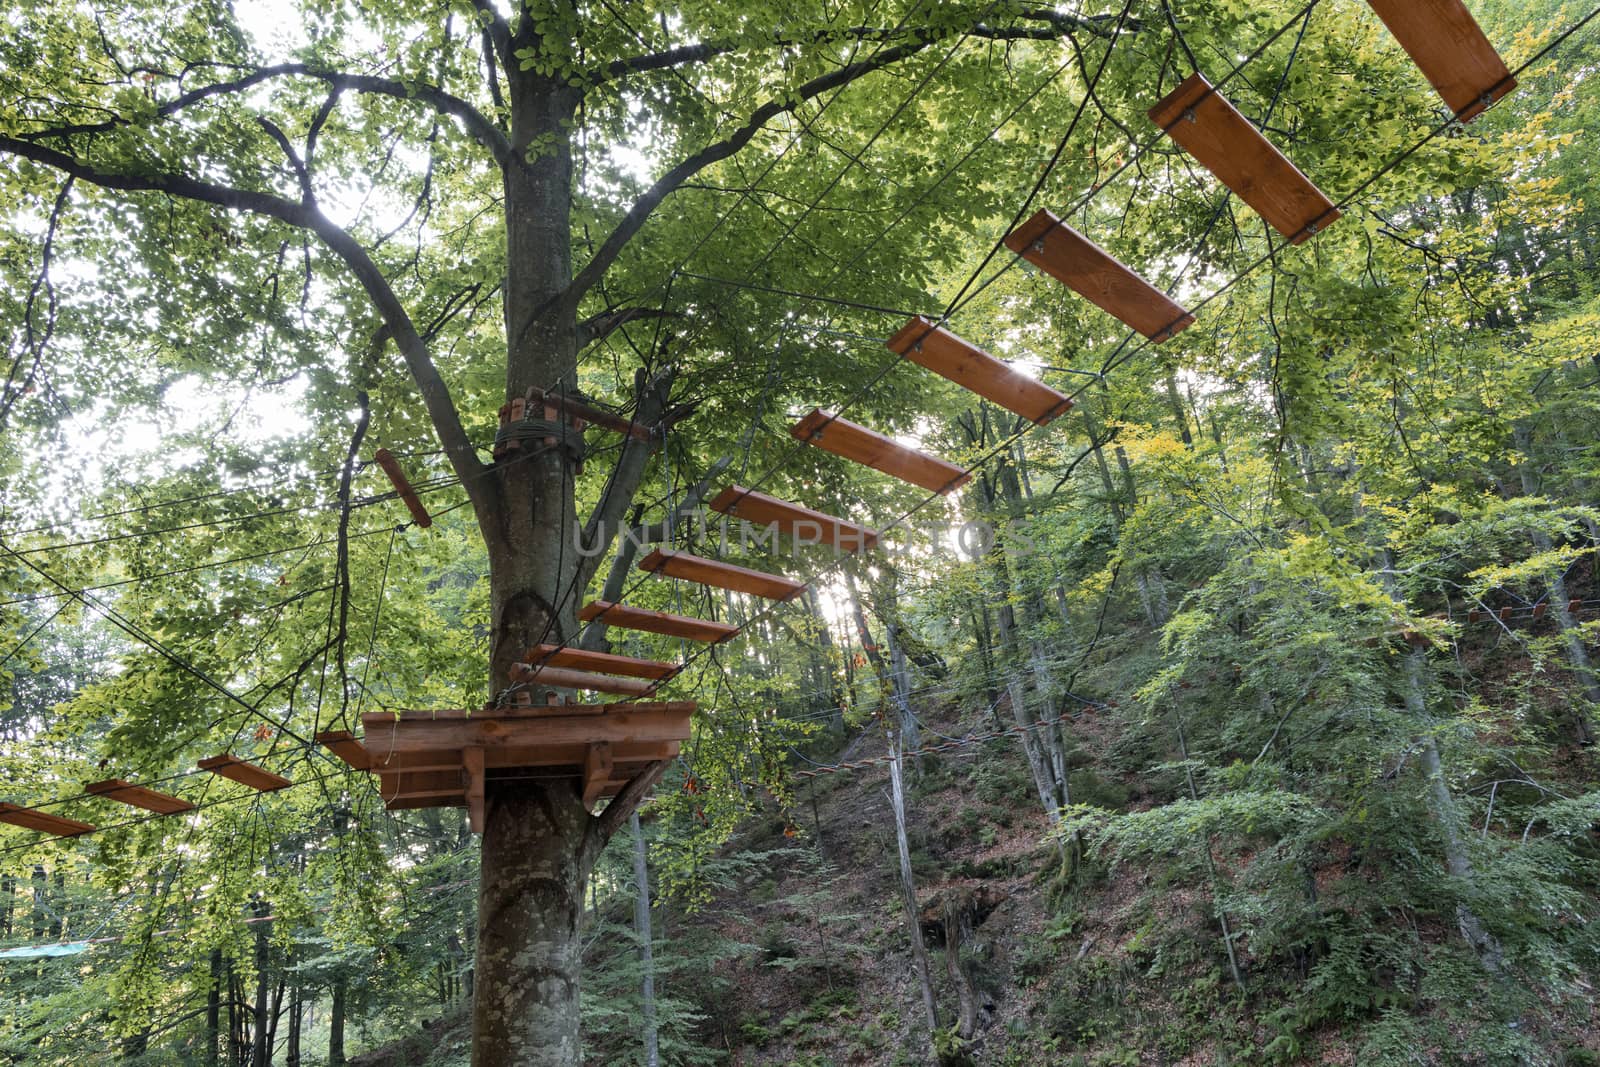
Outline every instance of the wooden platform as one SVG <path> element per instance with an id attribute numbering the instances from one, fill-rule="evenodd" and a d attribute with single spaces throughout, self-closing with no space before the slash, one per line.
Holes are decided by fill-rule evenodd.
<path id="1" fill-rule="evenodd" d="M 694 702 L 643 702 L 611 705 L 555 705 L 463 711 L 364 714 L 364 747 L 387 808 L 393 809 L 453 806 L 467 807 L 473 830 L 482 831 L 486 801 L 496 781 L 575 778 L 587 805 L 616 794 L 635 776 L 650 772 L 657 763 L 677 756 L 681 742 L 689 738 Z"/>
<path id="2" fill-rule="evenodd" d="M 727 624 L 616 604 L 602 600 L 595 600 L 584 606 L 579 613 L 579 620 L 589 622 L 598 619 L 609 626 L 654 633 L 708 643 L 720 643 L 736 635 L 739 628 Z"/>
<path id="3" fill-rule="evenodd" d="M 966 484 L 972 476 L 955 465 L 903 445 L 877 432 L 820 410 L 814 410 L 790 429 L 793 437 L 931 492 L 947 494 Z"/>
<path id="4" fill-rule="evenodd" d="M 110 779 L 89 784 L 84 787 L 86 792 L 102 796 L 115 801 L 164 815 L 178 814 L 194 810 L 195 805 L 181 798 L 117 779 Z"/>
<path id="5" fill-rule="evenodd" d="M 624 656 L 547 644 L 542 644 L 528 650 L 522 662 L 535 666 L 548 666 L 593 671 L 599 673 L 657 680 L 665 680 L 678 672 L 679 666 L 670 663 L 645 660 Z"/>
<path id="6" fill-rule="evenodd" d="M 876 546 L 880 534 L 875 530 L 735 485 L 722 491 L 709 505 L 711 510 L 764 527 L 773 527 L 802 543 L 828 545 L 842 551 L 864 551 Z"/>
<path id="7" fill-rule="evenodd" d="M 713 587 L 779 601 L 789 601 L 803 592 L 805 584 L 792 579 L 668 549 L 656 549 L 640 561 L 637 567 L 642 571 L 678 578 Z"/>
<path id="8" fill-rule="evenodd" d="M 1326 195 L 1314 184 L 1217 91 L 1202 74 L 1196 73 L 1149 111 L 1149 118 L 1293 244 L 1301 244 L 1340 218 L 1340 213 Z"/>
<path id="9" fill-rule="evenodd" d="M 227 753 L 199 760 L 198 767 L 263 792 L 273 791 L 285 788 L 292 784 L 289 780 Z"/>
<path id="10" fill-rule="evenodd" d="M 0 802 L 0 822 L 61 837 L 72 837 L 93 831 L 95 827 L 89 824 L 37 810 Z"/>
<path id="11" fill-rule="evenodd" d="M 916 316 L 888 340 L 887 347 L 911 361 L 1039 425 L 1045 425 L 1071 408 L 1071 400 L 1046 384 L 1019 372 L 977 347 L 921 316 Z"/>
<path id="12" fill-rule="evenodd" d="M 1503 60 L 1461 0 L 1367 0 L 1372 7 L 1461 122 L 1469 121 L 1495 102 L 1512 92 L 1518 86 Z"/>
<path id="13" fill-rule="evenodd" d="M 1004 239 L 1008 248 L 1157 344 L 1171 338 L 1194 322 L 1194 317 L 1150 283 L 1045 209 L 1040 211 Z"/>

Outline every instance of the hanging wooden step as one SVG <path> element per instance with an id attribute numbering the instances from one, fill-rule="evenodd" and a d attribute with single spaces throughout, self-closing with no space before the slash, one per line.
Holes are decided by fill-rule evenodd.
<path id="1" fill-rule="evenodd" d="M 1468 122 L 1495 102 L 1512 92 L 1518 86 L 1503 60 L 1461 0 L 1367 0 L 1372 7 L 1461 122 Z"/>
<path id="2" fill-rule="evenodd" d="M 1053 388 L 1020 372 L 922 316 L 917 316 L 887 341 L 887 347 L 911 361 L 1039 425 L 1045 425 L 1071 408 L 1072 401 Z"/>
<path id="3" fill-rule="evenodd" d="M 550 666 L 534 667 L 520 663 L 513 666 L 512 681 L 536 687 L 548 687 L 583 690 L 637 697 L 648 695 L 655 689 L 657 683 L 646 680 L 611 676 Z"/>
<path id="4" fill-rule="evenodd" d="M 905 446 L 877 432 L 820 410 L 814 410 L 790 429 L 793 437 L 932 492 L 947 494 L 966 484 L 972 476 L 955 465 Z"/>
<path id="5" fill-rule="evenodd" d="M 639 570 L 778 601 L 787 601 L 799 596 L 805 587 L 803 583 L 792 579 L 668 549 L 656 549 L 638 563 Z"/>
<path id="6" fill-rule="evenodd" d="M 1007 247 L 1154 342 L 1161 344 L 1192 324 L 1195 318 L 1154 286 L 1044 208 L 1004 239 Z"/>
<path id="7" fill-rule="evenodd" d="M 853 552 L 869 550 L 878 543 L 879 533 L 872 529 L 735 485 L 721 492 L 709 505 L 711 510 L 764 527 L 772 527 L 804 544 L 825 544 L 843 551 Z"/>
<path id="8" fill-rule="evenodd" d="M 60 837 L 74 837 L 95 830 L 93 825 L 40 811 L 11 804 L 0 802 L 0 822 Z"/>
<path id="9" fill-rule="evenodd" d="M 738 628 L 727 624 L 621 605 L 602 600 L 594 600 L 578 612 L 580 620 L 588 623 L 597 619 L 606 625 L 715 644 L 727 640 L 738 633 Z"/>
<path id="10" fill-rule="evenodd" d="M 1340 213 L 1329 199 L 1210 84 L 1203 74 L 1196 73 L 1149 111 L 1149 118 L 1293 244 L 1301 244 L 1340 218 Z"/>
<path id="11" fill-rule="evenodd" d="M 289 780 L 227 753 L 200 760 L 198 764 L 200 768 L 263 792 L 273 791 L 285 788 L 292 784 Z"/>
<path id="12" fill-rule="evenodd" d="M 379 448 L 373 457 L 393 484 L 395 491 L 407 508 L 418 528 L 429 528 L 432 523 L 431 516 L 423 505 L 396 458 L 385 448 Z"/>
<path id="13" fill-rule="evenodd" d="M 355 770 L 366 771 L 371 769 L 372 758 L 370 753 L 363 744 L 348 731 L 338 730 L 321 731 L 315 735 L 315 740 L 326 747 L 345 763 Z"/>
<path id="14" fill-rule="evenodd" d="M 676 664 L 638 659 L 625 656 L 541 643 L 525 654 L 523 662 L 529 665 L 567 668 L 656 680 L 664 680 L 676 674 L 679 668 Z"/>
<path id="15" fill-rule="evenodd" d="M 172 815 L 194 810 L 195 805 L 181 798 L 117 779 L 110 779 L 89 784 L 84 787 L 86 792 L 105 797 L 115 801 L 164 815 Z"/>

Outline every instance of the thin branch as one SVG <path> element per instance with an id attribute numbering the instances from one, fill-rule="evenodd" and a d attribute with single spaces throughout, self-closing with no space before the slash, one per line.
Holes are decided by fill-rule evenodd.
<path id="1" fill-rule="evenodd" d="M 644 319 L 660 319 L 681 317 L 676 313 L 663 309 L 639 307 L 616 308 L 590 317 L 578 323 L 578 336 L 577 349 L 581 350 L 604 339 L 617 329 L 631 322 Z"/>

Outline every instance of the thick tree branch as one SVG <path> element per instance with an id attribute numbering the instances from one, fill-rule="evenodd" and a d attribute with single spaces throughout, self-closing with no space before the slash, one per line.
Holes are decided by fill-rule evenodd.
<path id="1" fill-rule="evenodd" d="M 658 761 L 651 764 L 627 783 L 598 816 L 593 817 L 587 833 L 586 845 L 596 857 L 615 832 L 641 804 L 647 794 L 664 775 L 668 765 L 667 761 Z"/>
<path id="2" fill-rule="evenodd" d="M 490 0 L 471 0 L 484 32 L 499 58 L 502 67 L 509 71 L 515 69 L 515 58 L 512 52 L 510 27 L 505 19 L 495 8 Z"/>
<path id="3" fill-rule="evenodd" d="M 261 83 L 284 77 L 303 77 L 323 82 L 336 90 L 349 90 L 403 100 L 417 100 L 437 111 L 459 119 L 470 135 L 487 149 L 502 167 L 516 158 L 507 139 L 493 122 L 466 101 L 431 85 L 319 69 L 306 64 L 282 64 L 258 69 L 231 81 L 214 83 L 185 93 L 156 108 L 155 117 L 166 118 L 214 97 L 239 94 Z M 117 117 L 98 123 L 70 124 L 19 134 L 22 141 L 39 142 L 85 134 L 102 133 L 135 125 L 130 120 Z"/>
<path id="4" fill-rule="evenodd" d="M 440 439 L 456 473 L 480 510 L 488 503 L 489 481 L 480 478 L 483 468 L 461 422 L 448 389 L 407 312 L 366 250 L 347 232 L 330 221 L 312 205 L 295 202 L 275 195 L 212 184 L 174 173 L 126 174 L 103 171 L 58 151 L 25 140 L 0 136 L 0 152 L 29 160 L 59 170 L 79 180 L 111 190 L 154 192 L 272 218 L 316 234 L 341 261 L 368 295 L 396 343 L 419 390 Z"/>
<path id="5" fill-rule="evenodd" d="M 598 342 L 620 327 L 630 322 L 645 319 L 677 318 L 678 314 L 662 309 L 639 307 L 626 307 L 613 309 L 590 317 L 580 322 L 577 329 L 577 348 L 580 352 L 589 345 Z"/>
<path id="6" fill-rule="evenodd" d="M 1107 15 L 1082 17 L 1043 9 L 1021 12 L 1022 19 L 1046 23 L 1042 26 L 993 27 L 980 23 L 973 26 L 967 35 L 986 40 L 1052 40 L 1079 30 L 1108 39 L 1114 35 L 1115 16 Z M 725 41 L 696 43 L 614 61 L 605 68 L 604 76 L 608 80 L 695 63 L 750 48 L 748 42 Z M 924 32 L 916 28 L 891 29 L 858 26 L 834 30 L 820 30 L 805 36 L 789 37 L 774 33 L 766 47 L 775 48 L 815 46 L 844 41 L 881 42 L 916 36 Z"/>
<path id="7" fill-rule="evenodd" d="M 616 535 L 638 488 L 650 456 L 656 447 L 656 440 L 640 441 L 630 436 L 623 439 L 622 449 L 598 503 L 581 532 L 586 554 L 579 564 L 575 588 L 586 588 L 596 572 L 601 557 Z M 665 414 L 673 378 L 670 367 L 648 381 L 642 368 L 636 375 L 636 421 L 653 427 Z"/>

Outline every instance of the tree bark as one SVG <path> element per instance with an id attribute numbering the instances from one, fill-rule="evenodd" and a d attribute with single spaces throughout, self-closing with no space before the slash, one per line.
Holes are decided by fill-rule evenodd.
<path id="1" fill-rule="evenodd" d="M 345 1064 L 344 1033 L 346 1018 L 346 988 L 344 979 L 337 980 L 332 987 L 329 1020 L 328 1062 L 331 1067 L 341 1067 Z"/>
<path id="2" fill-rule="evenodd" d="M 900 883 L 906 922 L 929 1032 L 930 1046 L 939 1028 L 938 1011 L 925 942 L 923 938 L 908 840 L 900 740 L 891 730 L 889 741 L 889 766 L 900 873 Z"/>
<path id="3" fill-rule="evenodd" d="M 635 886 L 634 929 L 639 941 L 639 952 L 643 972 L 641 994 L 642 1008 L 641 1021 L 646 1067 L 659 1067 L 659 1045 L 656 1021 L 655 982 L 651 920 L 651 907 L 646 844 L 637 812 L 630 814 L 630 827 L 633 844 L 633 859 Z"/>
<path id="4" fill-rule="evenodd" d="M 255 944 L 256 996 L 253 1012 L 253 1028 L 251 1038 L 251 1067 L 271 1067 L 271 1043 L 268 1035 L 269 1019 L 270 964 L 268 934 L 269 922 L 259 920 L 255 925 Z M 258 899 L 251 906 L 252 916 L 258 920 L 268 914 L 270 907 L 266 901 Z"/>

